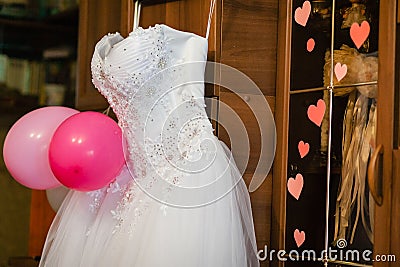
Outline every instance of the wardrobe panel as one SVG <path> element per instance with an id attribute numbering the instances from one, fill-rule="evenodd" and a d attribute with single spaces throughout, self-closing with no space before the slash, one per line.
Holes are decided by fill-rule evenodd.
<path id="1" fill-rule="evenodd" d="M 127 10 L 129 7 L 122 7 L 121 3 L 126 1 L 119 0 L 117 1 L 110 1 L 102 0 L 96 1 L 82 0 L 79 4 L 79 30 L 78 49 L 77 72 L 77 80 L 76 107 L 81 110 L 102 109 L 108 106 L 104 98 L 94 87 L 91 81 L 91 71 L 90 66 L 95 44 L 106 34 L 110 32 L 119 32 L 123 29 L 126 29 L 127 20 L 124 25 L 121 25 L 121 9 Z"/>
<path id="2" fill-rule="evenodd" d="M 395 96 L 394 103 L 395 107 L 394 112 L 394 125 L 393 162 L 393 182 L 392 189 L 393 187 L 392 200 L 392 211 L 399 211 L 400 209 L 400 141 L 400 23 L 400 12 L 399 14 L 400 2 L 397 0 L 398 10 L 397 14 L 396 35 L 396 47 L 395 70 Z M 392 216 L 391 231 L 392 235 L 391 242 L 391 250 L 393 253 L 397 253 L 397 258 L 400 257 L 400 230 L 398 226 L 400 225 L 400 212 L 393 212 Z M 391 266 L 396 266 L 394 262 Z"/>
<path id="3" fill-rule="evenodd" d="M 391 231 L 391 253 L 396 254 L 397 262 L 399 257 L 400 249 L 400 227 L 399 229 L 400 221 L 400 213 L 397 211 L 400 211 L 400 194 L 394 192 L 392 202 L 392 210 L 397 212 L 393 212 L 392 216 Z M 400 186 L 400 149 L 393 150 L 393 162 L 394 166 L 393 171 L 394 169 L 393 175 L 394 179 L 393 180 L 393 186 L 394 190 L 399 190 Z M 395 262 L 390 266 L 398 266 Z"/>
<path id="4" fill-rule="evenodd" d="M 248 187 L 259 159 L 260 139 L 259 126 L 251 109 L 247 106 L 262 100 L 258 99 L 261 97 L 266 99 L 273 113 L 274 111 L 275 97 L 270 96 L 243 94 L 239 95 L 230 92 L 220 91 L 219 100 L 235 112 L 238 117 L 233 116 L 224 109 L 221 108 L 222 103 L 220 103 L 218 138 L 229 146 L 231 145 L 231 138 L 234 139 L 235 147 L 240 149 L 233 149 L 233 155 L 240 170 L 244 173 L 243 177 Z M 259 188 L 254 192 L 250 193 L 254 222 L 258 249 L 264 249 L 265 246 L 269 247 L 270 243 L 272 192 L 272 173 L 265 173 L 266 178 Z M 247 136 L 243 139 L 235 139 L 235 135 L 240 127 L 242 123 L 245 128 Z M 246 143 L 249 140 L 250 151 L 239 146 Z M 269 261 L 261 261 L 261 266 L 269 266 Z M 240 163 L 248 157 L 248 162 L 247 166 Z M 240 98 L 241 95 L 247 102 Z"/>
<path id="5" fill-rule="evenodd" d="M 45 190 L 32 190 L 31 205 L 30 210 L 31 208 L 30 224 L 28 255 L 32 257 L 36 257 L 41 255 L 42 251 L 48 231 L 55 215 L 55 213 L 52 209 L 48 202 Z"/>
<path id="6" fill-rule="evenodd" d="M 156 24 L 160 24 L 165 23 L 166 17 L 166 4 L 159 4 L 155 5 L 152 5 L 142 6 L 142 8 L 140 16 L 140 21 L 139 25 L 144 28 L 151 27 L 149 26 L 153 26 Z"/>
<path id="7" fill-rule="evenodd" d="M 221 63 L 234 67 L 248 75 L 260 88 L 265 95 L 275 95 L 276 56 L 277 46 L 277 32 L 278 0 L 257 1 L 249 0 L 242 1 L 228 0 L 223 2 L 222 18 L 221 51 Z"/>
<path id="8" fill-rule="evenodd" d="M 388 254 L 390 251 L 391 232 L 387 230 L 391 228 L 391 217 L 394 211 L 391 206 L 392 200 L 392 194 L 398 194 L 398 188 L 392 188 L 393 179 L 400 179 L 393 175 L 393 149 L 398 149 L 398 147 L 393 147 L 394 141 L 393 131 L 394 127 L 394 100 L 395 90 L 396 26 L 396 20 L 397 0 L 386 0 L 380 1 L 379 34 L 379 49 L 379 67 L 377 107 L 377 132 L 376 145 L 383 145 L 382 165 L 380 167 L 382 170 L 382 176 L 379 176 L 379 182 L 382 186 L 381 191 L 383 201 L 381 206 L 376 205 L 375 212 L 374 254 Z M 388 266 L 389 262 L 374 262 L 374 266 Z M 400 252 L 396 252 L 398 258 Z"/>
<path id="9" fill-rule="evenodd" d="M 230 115 L 220 108 L 219 116 L 219 120 L 227 124 L 225 125 L 219 125 L 218 132 L 219 139 L 226 143 L 231 148 L 231 134 L 240 127 L 239 123 L 243 123 L 246 130 L 247 137 L 249 141 L 250 148 L 249 152 L 243 149 L 234 150 L 233 154 L 240 170 L 246 173 L 253 173 L 256 168 L 260 151 L 261 141 L 259 125 L 249 105 L 258 100 L 255 99 L 263 96 L 244 94 L 240 96 L 234 93 L 221 91 L 219 97 L 220 101 L 224 103 L 236 113 L 239 117 L 240 121 Z M 274 113 L 275 97 L 269 96 L 265 96 L 266 99 L 273 113 Z M 242 166 L 241 162 L 248 158 L 248 162 L 246 166 Z M 249 102 L 245 102 L 241 97 L 246 98 Z M 228 133 L 226 128 L 228 128 Z M 240 139 L 238 143 L 240 143 Z"/>
<path id="10" fill-rule="evenodd" d="M 205 36 L 207 27 L 208 20 L 209 8 L 212 0 L 198 0 L 196 1 L 179 1 L 180 7 L 180 14 L 179 12 L 180 23 L 179 28 L 184 31 L 188 31 L 192 32 L 201 36 Z"/>
<path id="11" fill-rule="evenodd" d="M 250 194 L 253 216 L 255 231 L 256 235 L 257 245 L 259 249 L 264 249 L 265 245 L 269 246 L 270 242 L 271 216 L 272 194 L 272 173 L 266 179 L 262 185 L 254 192 Z M 252 174 L 245 173 L 243 179 L 248 187 L 252 178 Z M 262 261 L 260 266 L 268 266 L 269 263 Z"/>

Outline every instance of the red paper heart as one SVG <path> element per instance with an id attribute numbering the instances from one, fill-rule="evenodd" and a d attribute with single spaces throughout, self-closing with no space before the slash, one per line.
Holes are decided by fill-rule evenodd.
<path id="1" fill-rule="evenodd" d="M 312 38 L 310 38 L 307 42 L 307 50 L 308 52 L 312 52 L 315 46 L 315 40 Z"/>
<path id="2" fill-rule="evenodd" d="M 304 243 L 305 239 L 305 233 L 304 231 L 300 231 L 297 229 L 295 229 L 294 234 L 294 238 L 297 246 L 299 247 Z"/>
<path id="3" fill-rule="evenodd" d="M 360 26 L 357 22 L 353 23 L 350 29 L 350 36 L 357 48 L 360 48 L 364 42 L 365 42 L 369 35 L 370 31 L 370 26 L 368 22 L 369 21 L 363 21 Z"/>
<path id="4" fill-rule="evenodd" d="M 347 65 L 345 64 L 341 65 L 341 63 L 337 63 L 335 66 L 334 70 L 335 74 L 336 77 L 338 81 L 340 81 L 344 78 L 347 73 Z"/>
<path id="5" fill-rule="evenodd" d="M 310 105 L 307 112 L 308 116 L 309 119 L 318 126 L 320 127 L 325 113 L 326 107 L 325 102 L 321 99 L 319 99 L 316 106 L 314 105 Z"/>
<path id="6" fill-rule="evenodd" d="M 305 141 L 300 141 L 298 144 L 298 150 L 301 158 L 304 158 L 309 152 L 310 146 L 309 144 L 304 142 Z"/>
<path id="7" fill-rule="evenodd" d="M 295 14 L 294 16 L 295 20 L 299 25 L 304 26 L 306 25 L 311 11 L 311 5 L 309 1 L 305 1 L 302 6 L 302 7 L 303 8 L 299 7 L 295 10 Z"/>
<path id="8" fill-rule="evenodd" d="M 304 183 L 304 180 L 302 175 L 301 174 L 297 174 L 295 178 L 291 178 L 291 177 L 288 179 L 287 186 L 289 192 L 292 196 L 298 200 L 302 191 Z"/>

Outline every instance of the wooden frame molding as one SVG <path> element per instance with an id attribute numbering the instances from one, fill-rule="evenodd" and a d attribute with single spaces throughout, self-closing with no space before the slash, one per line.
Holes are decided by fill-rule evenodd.
<path id="1" fill-rule="evenodd" d="M 271 247 L 275 249 L 285 249 L 286 209 L 286 184 L 287 168 L 288 148 L 289 113 L 290 87 L 290 77 L 291 55 L 292 1 L 279 1 L 278 32 L 277 68 L 276 89 L 276 97 L 275 118 L 277 134 L 277 143 L 273 174 L 272 210 L 271 217 L 272 224 L 271 227 Z M 272 262 L 272 266 L 283 266 L 283 262 Z"/>
<path id="2" fill-rule="evenodd" d="M 374 255 L 390 253 L 391 227 L 391 223 L 392 179 L 396 179 L 392 172 L 392 162 L 394 114 L 395 66 L 396 40 L 397 0 L 380 0 L 379 35 L 379 63 L 378 83 L 377 112 L 377 132 L 376 145 L 382 144 L 384 152 L 383 157 L 383 167 L 382 188 L 383 202 L 382 206 L 376 206 L 375 212 L 374 235 Z M 374 266 L 389 266 L 389 262 L 374 262 Z"/>

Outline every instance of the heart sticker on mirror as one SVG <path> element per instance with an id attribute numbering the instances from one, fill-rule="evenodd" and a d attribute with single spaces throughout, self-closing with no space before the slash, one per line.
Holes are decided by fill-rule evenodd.
<path id="1" fill-rule="evenodd" d="M 305 27 L 309 18 L 311 10 L 311 5 L 309 1 L 305 1 L 302 6 L 303 7 L 298 7 L 295 11 L 295 13 L 294 17 L 296 22 L 300 25 Z"/>
<path id="2" fill-rule="evenodd" d="M 347 72 L 347 65 L 345 64 L 342 65 L 341 63 L 337 63 L 335 66 L 334 70 L 336 78 L 337 78 L 338 82 L 340 81 L 346 76 Z"/>
<path id="3" fill-rule="evenodd" d="M 290 177 L 288 180 L 287 184 L 288 192 L 297 200 L 298 200 L 301 194 L 303 188 L 304 182 L 303 176 L 299 173 L 300 174 L 297 174 L 295 178 Z"/>
<path id="4" fill-rule="evenodd" d="M 301 158 L 304 158 L 309 152 L 310 146 L 309 144 L 304 142 L 305 141 L 300 141 L 298 144 L 298 150 Z"/>
<path id="5" fill-rule="evenodd" d="M 359 49 L 366 40 L 368 38 L 370 31 L 370 26 L 368 22 L 369 21 L 363 21 L 360 26 L 357 22 L 356 22 L 351 25 L 350 32 L 350 36 L 357 48 Z"/>
<path id="6" fill-rule="evenodd" d="M 307 114 L 309 119 L 315 124 L 319 127 L 320 127 L 325 113 L 326 107 L 325 103 L 323 99 L 318 99 L 316 107 L 315 105 L 311 105 L 308 107 Z"/>
<path id="7" fill-rule="evenodd" d="M 305 233 L 304 231 L 300 231 L 297 229 L 295 229 L 294 233 L 294 237 L 297 247 L 299 247 L 304 243 L 305 239 Z"/>
<path id="8" fill-rule="evenodd" d="M 313 38 L 309 38 L 307 42 L 307 50 L 308 52 L 312 52 L 314 50 L 315 44 L 315 40 Z"/>

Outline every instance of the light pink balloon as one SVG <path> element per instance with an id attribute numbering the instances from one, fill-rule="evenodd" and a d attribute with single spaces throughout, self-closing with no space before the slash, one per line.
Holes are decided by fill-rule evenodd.
<path id="1" fill-rule="evenodd" d="M 60 186 L 60 184 L 51 171 L 48 159 L 49 144 L 54 133 L 58 126 L 66 119 L 79 111 L 69 108 L 58 106 L 54 106 L 37 109 L 26 114 L 17 121 L 10 129 L 6 137 L 3 148 L 3 157 L 7 168 L 10 173 L 18 182 L 27 187 L 34 189 L 44 190 Z"/>
<path id="2" fill-rule="evenodd" d="M 49 152 L 49 159 L 51 168 L 54 174 L 63 185 L 69 188 L 81 191 L 90 191 L 99 189 L 107 185 L 112 182 L 120 171 L 125 162 L 124 157 L 122 143 L 122 132 L 117 123 L 107 116 L 101 113 L 88 111 L 77 114 L 70 117 L 61 124 L 56 131 L 51 141 Z"/>

